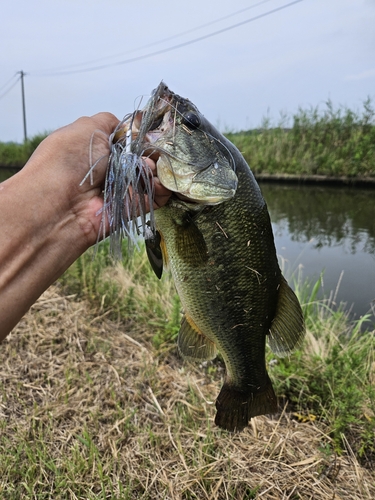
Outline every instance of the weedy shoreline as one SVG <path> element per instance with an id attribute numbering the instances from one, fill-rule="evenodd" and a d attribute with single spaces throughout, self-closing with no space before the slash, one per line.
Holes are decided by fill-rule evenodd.
<path id="1" fill-rule="evenodd" d="M 276 174 L 260 173 L 256 175 L 256 180 L 259 182 L 270 182 L 294 184 L 324 185 L 335 186 L 343 186 L 373 188 L 375 187 L 375 177 L 367 177 L 357 176 L 353 177 L 341 176 L 317 175 L 309 175 L 303 174 L 299 175 L 287 174 Z"/>
<path id="2" fill-rule="evenodd" d="M 282 114 L 279 123 L 271 123 L 267 117 L 258 129 L 236 132 L 229 132 L 225 134 L 239 149 L 250 166 L 255 176 L 265 175 L 269 176 L 274 175 L 279 176 L 285 174 L 316 180 L 322 177 L 346 179 L 353 182 L 358 179 L 375 177 L 375 110 L 371 100 L 367 98 L 361 111 L 355 111 L 342 107 L 335 108 L 331 101 L 327 101 L 325 109 L 321 110 L 317 107 L 308 109 L 300 109 L 292 116 Z"/>
<path id="3" fill-rule="evenodd" d="M 6 499 L 32 498 L 107 499 L 217 499 L 260 498 L 269 500 L 289 498 L 313 499 L 339 498 L 370 499 L 375 497 L 375 392 L 375 349 L 374 332 L 360 333 L 360 324 L 349 322 L 344 310 L 315 298 L 319 285 L 299 281 L 294 285 L 306 312 L 307 338 L 303 349 L 282 361 L 268 352 L 270 372 L 280 402 L 278 415 L 252 418 L 250 427 L 240 434 L 227 433 L 214 426 L 214 402 L 224 372 L 220 359 L 201 365 L 185 364 L 176 353 L 175 340 L 180 318 L 180 305 L 169 276 L 160 282 L 154 277 L 143 252 L 128 254 L 124 247 L 124 264 L 113 266 L 106 242 L 99 247 L 95 259 L 89 251 L 69 269 L 62 279 L 43 295 L 0 347 L 1 370 L 0 417 L 0 497 Z"/>
<path id="4" fill-rule="evenodd" d="M 374 185 L 375 171 L 375 110 L 373 101 L 369 98 L 363 102 L 362 109 L 357 111 L 342 107 L 335 107 L 331 101 L 327 101 L 324 109 L 317 107 L 301 108 L 293 115 L 280 114 L 280 120 L 274 123 L 266 116 L 258 128 L 244 131 L 228 131 L 223 134 L 239 149 L 250 166 L 257 179 L 277 177 L 284 181 L 287 176 L 294 176 L 304 182 L 317 182 L 324 177 L 327 182 L 343 182 L 347 184 L 359 184 Z M 24 144 L 0 142 L 0 165 L 6 168 L 10 166 L 22 168 L 34 150 L 47 134 L 43 133 L 35 136 Z M 0 167 L 0 181 L 5 179 L 1 177 Z"/>

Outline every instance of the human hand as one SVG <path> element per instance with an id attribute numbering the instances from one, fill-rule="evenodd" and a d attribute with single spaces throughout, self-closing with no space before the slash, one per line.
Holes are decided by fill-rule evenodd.
<path id="1" fill-rule="evenodd" d="M 37 164 L 38 172 L 44 179 L 44 184 L 49 187 L 49 192 L 52 196 L 54 205 L 63 213 L 69 211 L 76 219 L 89 246 L 96 242 L 99 234 L 102 218 L 98 214 L 103 207 L 103 199 L 102 195 L 110 150 L 109 145 L 109 136 L 120 121 L 111 113 L 100 113 L 91 117 L 81 117 L 73 123 L 57 130 L 47 137 L 37 149 L 24 169 L 34 169 Z M 171 193 L 162 185 L 157 177 L 155 163 L 147 157 L 146 162 L 154 176 L 155 197 L 152 204 L 155 209 L 165 205 Z M 92 164 L 96 164 L 91 174 L 82 184 L 81 182 Z M 150 200 L 146 199 L 146 208 L 149 209 Z M 108 234 L 108 226 L 104 232 Z"/>
<path id="2" fill-rule="evenodd" d="M 39 146 L 21 171 L 0 184 L 0 212 L 2 216 L 2 225 L 0 233 L 0 341 L 15 325 L 34 302 L 87 248 L 95 243 L 101 234 L 102 217 L 99 213 L 103 207 L 103 189 L 110 151 L 109 136 L 118 124 L 117 118 L 109 113 L 100 113 L 92 117 L 84 117 L 48 136 Z M 154 209 L 167 203 L 170 192 L 160 184 L 156 176 L 155 163 L 150 159 L 145 159 L 155 179 Z M 89 169 L 97 161 L 89 179 L 82 183 Z M 148 209 L 150 200 L 145 200 Z"/>

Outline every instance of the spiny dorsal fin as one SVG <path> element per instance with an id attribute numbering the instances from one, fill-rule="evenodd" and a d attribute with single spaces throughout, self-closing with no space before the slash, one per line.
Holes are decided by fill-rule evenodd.
<path id="1" fill-rule="evenodd" d="M 195 360 L 210 360 L 216 358 L 217 352 L 215 344 L 201 333 L 190 318 L 184 316 L 182 320 L 181 326 L 178 337 L 178 347 L 179 351 L 184 358 Z"/>
<path id="2" fill-rule="evenodd" d="M 145 242 L 146 252 L 151 266 L 157 277 L 160 279 L 162 275 L 163 269 L 163 256 L 161 246 L 161 235 L 157 230 L 154 234 L 151 230 L 146 233 Z"/>
<path id="3" fill-rule="evenodd" d="M 300 346 L 303 340 L 305 332 L 305 327 L 302 310 L 298 300 L 295 294 L 286 281 L 282 276 L 282 279 L 278 294 L 278 299 L 275 316 L 271 324 L 270 333 L 268 338 L 269 346 L 274 353 L 281 357 L 288 355 L 293 350 Z"/>

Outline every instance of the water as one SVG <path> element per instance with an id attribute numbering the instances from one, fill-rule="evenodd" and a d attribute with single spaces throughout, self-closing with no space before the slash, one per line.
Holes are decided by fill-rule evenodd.
<path id="1" fill-rule="evenodd" d="M 312 185 L 294 185 L 270 183 L 259 183 L 269 208 L 275 237 L 276 248 L 288 279 L 302 267 L 302 276 L 315 282 L 323 271 L 323 291 L 327 296 L 330 291 L 337 289 L 337 302 L 346 302 L 347 309 L 351 309 L 353 317 L 358 318 L 370 312 L 372 303 L 375 309 L 375 190 L 366 189 Z M 12 175 L 14 171 L 9 172 L 1 169 L 2 180 Z M 375 325 L 375 315 L 373 311 L 371 320 Z"/>
<path id="2" fill-rule="evenodd" d="M 303 277 L 316 281 L 323 270 L 324 292 L 327 296 L 330 291 L 337 289 L 337 302 L 345 302 L 347 309 L 351 308 L 353 318 L 358 318 L 371 311 L 371 306 L 375 300 L 375 191 L 368 189 L 304 185 L 291 185 L 267 183 L 259 183 L 268 205 L 273 226 L 277 251 L 286 269 L 287 277 L 296 272 L 301 265 Z M 373 313 L 371 320 L 375 323 L 375 317 Z"/>

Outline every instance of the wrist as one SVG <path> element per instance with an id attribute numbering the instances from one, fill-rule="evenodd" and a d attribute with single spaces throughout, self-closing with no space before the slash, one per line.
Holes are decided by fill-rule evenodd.
<path id="1" fill-rule="evenodd" d="M 64 182 L 61 178 L 57 180 L 38 169 L 31 164 L 26 166 L 17 174 L 8 180 L 9 184 L 6 188 L 5 194 L 8 198 L 13 210 L 12 217 L 13 221 L 12 228 L 12 238 L 21 240 L 31 247 L 37 249 L 41 253 L 56 254 L 56 259 L 60 255 L 62 261 L 69 260 L 73 261 L 92 244 L 90 236 L 89 225 L 85 228 L 84 223 L 80 221 L 80 203 L 83 207 L 87 202 L 81 200 L 66 189 Z M 67 256 L 64 249 L 68 249 Z"/>

